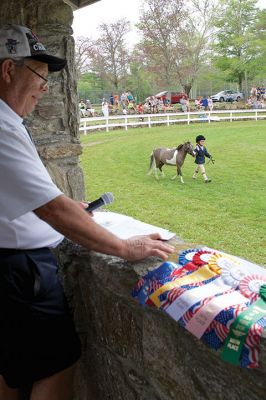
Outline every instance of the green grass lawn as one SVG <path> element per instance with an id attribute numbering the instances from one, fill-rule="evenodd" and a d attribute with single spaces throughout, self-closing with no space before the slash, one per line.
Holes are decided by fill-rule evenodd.
<path id="1" fill-rule="evenodd" d="M 84 150 L 81 160 L 85 176 L 87 199 L 93 200 L 105 192 L 111 191 L 115 197 L 115 202 L 108 206 L 108 210 L 130 215 L 142 221 L 169 229 L 187 242 L 203 244 L 250 260 L 266 266 L 266 241 L 265 237 L 266 225 L 266 163 L 265 158 L 266 121 L 240 121 L 231 123 L 227 122 L 220 123 L 165 126 L 114 131 L 108 133 L 100 132 L 81 137 Z M 185 183 L 181 184 L 180 179 L 170 180 L 175 173 L 175 167 L 164 166 L 165 177 L 158 180 L 153 175 L 146 176 L 151 150 L 156 147 L 173 147 L 187 140 L 194 142 L 197 134 L 204 134 L 206 138 L 206 146 L 215 160 L 215 164 L 206 164 L 207 175 L 213 180 L 210 184 L 205 184 L 200 174 L 197 180 L 193 180 L 192 176 L 195 166 L 193 158 L 188 154 L 182 169 Z"/>

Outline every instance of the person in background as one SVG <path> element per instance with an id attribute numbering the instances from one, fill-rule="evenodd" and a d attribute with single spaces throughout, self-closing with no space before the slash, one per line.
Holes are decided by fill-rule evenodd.
<path id="1" fill-rule="evenodd" d="M 109 101 L 111 106 L 113 107 L 114 105 L 114 97 L 112 92 L 109 99 Z"/>
<path id="2" fill-rule="evenodd" d="M 213 105 L 214 107 L 213 102 L 213 101 L 211 97 L 209 96 L 207 100 L 208 100 L 208 110 L 212 112 L 213 110 Z"/>
<path id="3" fill-rule="evenodd" d="M 187 106 L 187 101 L 185 97 L 186 96 L 182 96 L 181 100 L 180 98 L 181 109 L 183 112 L 187 112 L 188 111 Z"/>
<path id="4" fill-rule="evenodd" d="M 197 97 L 195 100 L 195 107 L 196 111 L 201 111 L 201 99 L 202 99 L 201 97 Z"/>
<path id="5" fill-rule="evenodd" d="M 48 73 L 62 70 L 66 64 L 66 60 L 50 55 L 34 33 L 26 27 L 15 25 L 8 25 L 0 28 L 0 223 L 0 400 L 18 400 L 19 388 L 28 384 L 31 388 L 30 400 L 70 400 L 72 396 L 73 368 L 80 356 L 81 350 L 80 343 L 58 274 L 57 262 L 50 249 L 55 247 L 66 237 L 87 249 L 133 261 L 155 256 L 165 259 L 174 252 L 174 248 L 161 240 L 159 234 L 133 237 L 127 240 L 120 239 L 95 223 L 91 215 L 84 210 L 84 205 L 68 197 L 54 184 L 42 162 L 27 129 L 24 124 L 24 118 L 30 114 L 48 90 Z"/>
<path id="6" fill-rule="evenodd" d="M 120 97 L 120 100 L 122 108 L 123 109 L 125 109 L 127 106 L 127 101 L 128 103 L 127 98 L 127 94 L 124 90 L 124 93 L 123 91 Z"/>
<path id="7" fill-rule="evenodd" d="M 208 99 L 205 97 L 203 97 L 202 99 L 201 97 L 200 104 L 204 111 L 206 111 L 208 108 Z"/>
<path id="8" fill-rule="evenodd" d="M 198 135 L 196 138 L 196 146 L 194 150 L 195 154 L 196 152 L 196 157 L 195 162 L 197 165 L 193 175 L 193 179 L 196 179 L 199 171 L 200 171 L 204 179 L 205 184 L 206 183 L 210 183 L 211 181 L 212 180 L 207 177 L 204 164 L 205 164 L 205 157 L 207 157 L 211 159 L 211 155 L 208 153 L 207 148 L 204 146 L 206 138 L 202 135 Z"/>
<path id="9" fill-rule="evenodd" d="M 140 121 L 144 121 L 144 117 L 142 117 L 142 116 L 144 112 L 144 108 L 142 103 L 139 103 L 137 106 L 137 112 L 140 116 L 141 115 L 139 119 Z"/>
<path id="10" fill-rule="evenodd" d="M 253 85 L 250 92 L 251 97 L 253 101 L 256 100 L 257 100 L 257 96 L 258 92 L 257 94 L 257 89 L 256 85 Z"/>
<path id="11" fill-rule="evenodd" d="M 92 106 L 91 101 L 88 99 L 87 99 L 85 104 L 86 108 L 86 111 L 89 116 L 94 117 L 95 115 L 95 110 Z"/>
<path id="12" fill-rule="evenodd" d="M 134 99 L 132 94 L 129 90 L 127 93 L 126 91 L 127 99 L 127 103 L 133 102 Z"/>
<path id="13" fill-rule="evenodd" d="M 119 107 L 119 97 L 116 93 L 113 97 L 114 97 L 114 102 L 115 112 L 117 112 Z"/>
<path id="14" fill-rule="evenodd" d="M 109 116 L 109 105 L 105 98 L 103 98 L 102 102 L 101 106 L 102 104 L 102 112 L 105 118 L 107 119 Z"/>
<path id="15" fill-rule="evenodd" d="M 81 117 L 85 117 L 86 115 L 86 107 L 85 103 L 83 99 L 81 99 L 79 103 L 79 107 L 80 115 Z"/>

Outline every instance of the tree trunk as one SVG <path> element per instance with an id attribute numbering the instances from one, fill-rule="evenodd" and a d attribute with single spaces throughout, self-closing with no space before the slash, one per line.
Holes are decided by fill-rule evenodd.
<path id="1" fill-rule="evenodd" d="M 182 85 L 185 93 L 186 93 L 189 98 L 189 96 L 192 86 L 192 85 L 191 83 L 187 83 L 187 84 Z"/>

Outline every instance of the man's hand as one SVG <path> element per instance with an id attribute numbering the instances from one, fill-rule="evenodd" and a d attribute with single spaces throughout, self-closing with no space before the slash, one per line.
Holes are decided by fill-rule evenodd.
<path id="1" fill-rule="evenodd" d="M 89 203 L 85 202 L 80 202 L 78 203 L 81 207 L 81 208 L 86 210 L 89 206 Z M 94 215 L 92 211 L 89 211 L 88 214 L 89 216 L 93 217 Z"/>
<path id="2" fill-rule="evenodd" d="M 135 261 L 144 259 L 151 256 L 155 256 L 165 260 L 167 259 L 169 254 L 171 254 L 175 251 L 174 247 L 162 241 L 160 236 L 157 232 L 149 235 L 145 235 L 135 236 L 126 240 L 126 254 L 122 257 L 129 261 Z"/>
<path id="3" fill-rule="evenodd" d="M 137 261 L 152 256 L 156 256 L 166 260 L 168 255 L 174 252 L 174 247 L 169 245 L 162 241 L 160 235 L 157 233 L 149 235 L 133 237 L 127 240 L 122 240 L 98 224 L 88 215 L 89 213 L 84 211 L 84 205 L 72 200 L 63 194 L 59 196 L 35 210 L 37 216 L 52 226 L 56 230 L 71 240 L 81 245 L 89 250 L 93 250 L 102 253 L 120 257 L 130 261 Z"/>

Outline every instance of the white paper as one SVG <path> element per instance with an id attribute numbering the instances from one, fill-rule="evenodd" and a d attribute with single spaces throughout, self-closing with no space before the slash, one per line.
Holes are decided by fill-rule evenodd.
<path id="1" fill-rule="evenodd" d="M 168 240 L 174 237 L 176 234 L 165 229 L 152 225 L 142 222 L 131 217 L 125 215 L 112 212 L 94 212 L 93 218 L 95 222 L 102 226 L 106 229 L 122 239 L 127 239 L 133 236 L 138 235 L 145 235 L 153 233 L 160 233 L 162 240 Z"/>

